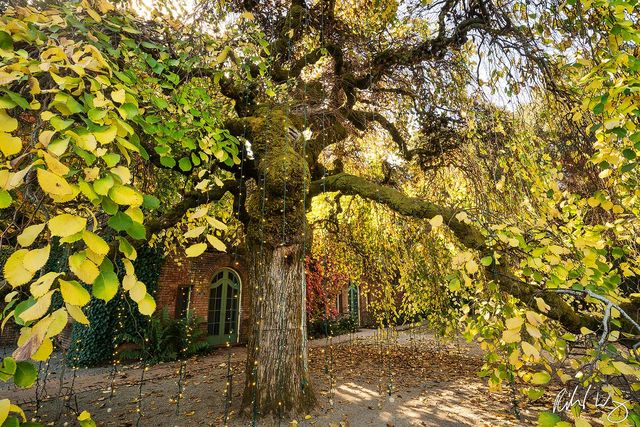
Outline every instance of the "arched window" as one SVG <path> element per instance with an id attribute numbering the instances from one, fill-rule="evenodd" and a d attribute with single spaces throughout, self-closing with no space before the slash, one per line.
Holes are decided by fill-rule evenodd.
<path id="1" fill-rule="evenodd" d="M 208 320 L 208 327 L 209 341 L 213 344 L 223 344 L 227 342 L 233 343 L 237 342 L 238 326 L 238 316 L 241 284 L 238 274 L 233 270 L 229 268 L 224 268 L 217 271 L 214 275 L 212 281 L 209 299 Z"/>

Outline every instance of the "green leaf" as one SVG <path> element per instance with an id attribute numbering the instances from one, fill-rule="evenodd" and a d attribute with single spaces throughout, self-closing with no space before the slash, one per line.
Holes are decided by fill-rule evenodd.
<path id="1" fill-rule="evenodd" d="M 160 206 L 160 202 L 159 199 L 152 195 L 144 195 L 143 198 L 143 207 L 147 209 L 152 210 L 156 209 Z"/>
<path id="2" fill-rule="evenodd" d="M 116 294 L 119 286 L 119 282 L 117 276 L 113 270 L 112 265 L 110 270 L 107 263 L 106 267 L 104 262 L 101 267 L 99 276 L 96 279 L 92 287 L 94 296 L 107 302 L 111 300 Z"/>
<path id="3" fill-rule="evenodd" d="M 2 364 L 0 367 L 0 378 L 2 381 L 6 381 L 10 379 L 14 374 L 16 370 L 17 366 L 15 360 L 11 357 L 6 357 L 2 360 Z"/>
<path id="4" fill-rule="evenodd" d="M 12 197 L 8 191 L 4 190 L 0 190 L 0 209 L 4 209 L 10 206 L 12 202 Z"/>
<path id="5" fill-rule="evenodd" d="M 151 99 L 152 103 L 157 107 L 160 109 L 166 109 L 169 105 L 169 103 L 165 100 L 161 98 L 154 96 L 152 96 Z"/>
<path id="6" fill-rule="evenodd" d="M 122 212 L 118 212 L 107 221 L 108 225 L 113 229 L 120 232 L 126 230 L 133 224 L 133 220 L 127 215 Z"/>
<path id="7" fill-rule="evenodd" d="M 99 195 L 106 196 L 114 184 L 114 178 L 109 174 L 93 182 L 93 187 L 95 192 Z"/>
<path id="8" fill-rule="evenodd" d="M 146 230 L 144 226 L 143 225 L 136 222 L 132 221 L 131 225 L 126 229 L 127 234 L 136 240 L 142 240 L 146 238 Z"/>
<path id="9" fill-rule="evenodd" d="M 102 156 L 102 158 L 105 162 L 107 166 L 107 167 L 111 168 L 115 166 L 119 163 L 121 157 L 119 154 L 113 153 L 109 153 Z"/>
<path id="10" fill-rule="evenodd" d="M 173 157 L 167 156 L 162 156 L 160 159 L 160 161 L 161 165 L 168 168 L 172 168 L 175 167 L 176 163 L 175 159 Z"/>
<path id="11" fill-rule="evenodd" d="M 491 256 L 486 256 L 481 259 L 481 264 L 486 267 L 491 265 L 493 261 L 493 257 Z"/>
<path id="12" fill-rule="evenodd" d="M 537 385 L 542 385 L 547 383 L 550 381 L 551 377 L 549 373 L 545 371 L 541 371 L 536 373 L 535 373 L 532 378 L 531 383 Z"/>
<path id="13" fill-rule="evenodd" d="M 25 98 L 14 92 L 9 91 L 5 91 L 6 93 L 12 101 L 23 109 L 29 109 L 29 104 Z"/>
<path id="14" fill-rule="evenodd" d="M 637 156 L 635 151 L 631 149 L 627 148 L 628 149 L 623 150 L 623 155 L 626 159 L 631 160 L 635 159 Z"/>
<path id="15" fill-rule="evenodd" d="M 50 123 L 55 130 L 58 131 L 62 131 L 68 128 L 74 123 L 74 119 L 65 120 L 58 116 L 55 116 L 50 119 Z"/>
<path id="16" fill-rule="evenodd" d="M 185 157 L 184 157 L 179 160 L 179 165 L 180 169 L 186 172 L 187 171 L 191 170 L 192 166 L 190 161 L 189 158 Z"/>
<path id="17" fill-rule="evenodd" d="M 34 383 L 37 377 L 38 372 L 36 368 L 32 363 L 24 361 L 17 362 L 16 370 L 14 376 L 14 382 L 18 387 L 25 388 L 31 387 Z"/>
<path id="18" fill-rule="evenodd" d="M 555 424 L 561 421 L 561 418 L 556 414 L 549 412 L 541 412 L 538 418 L 538 427 L 551 427 L 555 426 Z"/>
<path id="19" fill-rule="evenodd" d="M 13 42 L 12 38 L 10 34 L 4 31 L 0 31 L 0 49 L 9 50 L 13 50 Z"/>

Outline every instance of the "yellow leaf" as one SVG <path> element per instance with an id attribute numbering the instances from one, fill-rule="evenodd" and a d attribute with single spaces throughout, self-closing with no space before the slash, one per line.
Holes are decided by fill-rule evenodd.
<path id="1" fill-rule="evenodd" d="M 197 219 L 205 216 L 208 212 L 208 206 L 204 206 L 199 208 L 190 215 L 191 220 L 192 219 Z"/>
<path id="2" fill-rule="evenodd" d="M 143 282 L 137 281 L 135 285 L 133 286 L 129 292 L 131 299 L 137 303 L 139 303 L 145 297 L 146 293 L 146 287 Z"/>
<path id="3" fill-rule="evenodd" d="M 185 249 L 185 252 L 187 257 L 196 257 L 200 255 L 205 251 L 207 247 L 207 243 L 199 243 L 192 245 Z"/>
<path id="4" fill-rule="evenodd" d="M 136 190 L 130 187 L 125 186 L 116 184 L 109 191 L 109 196 L 113 201 L 119 205 L 123 205 L 140 206 L 143 202 L 143 196 Z"/>
<path id="5" fill-rule="evenodd" d="M 93 283 L 100 273 L 98 268 L 95 263 L 88 259 L 85 253 L 77 253 L 69 256 L 69 268 L 79 279 L 88 284 L 93 284 Z"/>
<path id="6" fill-rule="evenodd" d="M 73 191 L 69 184 L 64 178 L 57 175 L 44 169 L 40 168 L 37 170 L 37 174 L 38 182 L 41 188 L 47 193 L 51 195 L 65 195 L 72 194 Z"/>
<path id="7" fill-rule="evenodd" d="M 125 103 L 125 97 L 126 93 L 124 89 L 120 89 L 120 90 L 113 91 L 111 94 L 112 99 L 116 102 L 120 103 L 121 104 Z"/>
<path id="8" fill-rule="evenodd" d="M 51 304 L 51 299 L 53 294 L 56 290 L 51 290 L 44 295 L 40 298 L 38 298 L 34 304 L 19 315 L 20 318 L 25 322 L 33 321 L 40 318 L 45 315 L 49 308 Z"/>
<path id="9" fill-rule="evenodd" d="M 149 316 L 153 314 L 156 308 L 156 304 L 155 301 L 151 295 L 147 294 L 146 294 L 141 301 L 138 302 L 138 307 L 141 314 Z"/>
<path id="10" fill-rule="evenodd" d="M 132 262 L 131 261 L 127 259 L 123 259 L 122 261 L 124 265 L 125 269 L 127 275 L 132 275 L 132 277 L 135 273 L 135 269 Z"/>
<path id="11" fill-rule="evenodd" d="M 67 325 L 68 319 L 68 313 L 64 308 L 60 308 L 54 312 L 51 316 L 53 321 L 49 324 L 45 337 L 50 338 L 55 336 L 61 333 Z"/>
<path id="12" fill-rule="evenodd" d="M 23 262 L 26 255 L 29 251 L 26 249 L 21 249 L 16 251 L 9 257 L 4 266 L 3 271 L 4 277 L 11 286 L 15 288 L 29 282 L 34 276 L 35 272 L 26 269 Z"/>
<path id="13" fill-rule="evenodd" d="M 21 246 L 26 247 L 31 245 L 43 230 L 46 224 L 42 223 L 43 224 L 38 224 L 30 226 L 24 229 L 22 233 L 17 237 L 17 241 Z"/>
<path id="14" fill-rule="evenodd" d="M 82 237 L 85 243 L 89 249 L 97 254 L 102 255 L 106 255 L 109 251 L 109 246 L 106 241 L 96 234 L 85 229 Z"/>
<path id="15" fill-rule="evenodd" d="M 49 272 L 39 277 L 30 287 L 30 292 L 35 298 L 39 298 L 43 295 L 48 292 L 52 285 L 54 280 L 63 273 Z"/>
<path id="16" fill-rule="evenodd" d="M 80 421 L 85 421 L 90 419 L 91 417 L 89 412 L 85 410 L 79 415 L 78 415 L 77 419 Z"/>
<path id="17" fill-rule="evenodd" d="M 83 306 L 87 304 L 90 300 L 90 295 L 86 289 L 76 281 L 68 281 L 60 279 L 59 281 L 61 294 L 66 303 L 75 306 Z M 69 306 L 66 306 L 70 313 L 75 319 L 75 317 L 69 308 Z"/>
<path id="18" fill-rule="evenodd" d="M 32 360 L 37 361 L 43 361 L 47 360 L 53 351 L 53 347 L 52 342 L 50 338 L 45 338 L 42 343 L 38 349 L 31 357 Z"/>
<path id="19" fill-rule="evenodd" d="M 69 172 L 69 168 L 61 162 L 56 158 L 47 152 L 43 152 L 43 156 L 48 169 L 55 174 L 61 176 L 65 175 Z"/>
<path id="20" fill-rule="evenodd" d="M 4 423 L 7 418 L 8 417 L 11 404 L 9 399 L 1 399 L 0 402 L 0 425 Z"/>
<path id="21" fill-rule="evenodd" d="M 73 235 L 82 231 L 86 226 L 86 219 L 75 215 L 67 214 L 61 214 L 49 220 L 48 225 L 52 235 L 53 236 L 65 237 Z"/>
<path id="22" fill-rule="evenodd" d="M 137 278 L 132 274 L 128 274 L 123 278 L 122 285 L 124 290 L 128 291 L 132 289 L 136 284 L 137 282 Z"/>
<path id="23" fill-rule="evenodd" d="M 227 225 L 213 217 L 207 217 L 206 219 L 209 224 L 213 227 L 220 230 L 225 231 L 228 229 Z"/>
<path id="24" fill-rule="evenodd" d="M 142 224 L 144 220 L 144 215 L 142 211 L 139 207 L 129 207 L 125 212 L 132 220 L 138 223 Z"/>
<path id="25" fill-rule="evenodd" d="M 524 322 L 524 319 L 520 317 L 514 317 L 506 320 L 505 323 L 507 329 L 513 329 L 520 328 Z"/>
<path id="26" fill-rule="evenodd" d="M 464 222 L 468 220 L 468 215 L 466 212 L 462 211 L 458 213 L 455 216 L 456 219 L 461 222 Z"/>
<path id="27" fill-rule="evenodd" d="M 19 414 L 22 421 L 26 423 L 26 417 L 24 412 L 19 406 L 12 404 L 10 406 L 10 412 L 13 412 Z"/>
<path id="28" fill-rule="evenodd" d="M 36 272 L 42 268 L 46 263 L 49 258 L 50 252 L 50 245 L 46 245 L 45 247 L 37 249 L 30 250 L 25 256 L 23 260 L 23 264 L 26 269 L 30 271 Z"/>
<path id="29" fill-rule="evenodd" d="M 551 307 L 541 298 L 537 297 L 535 297 L 535 301 L 538 308 L 541 312 L 546 313 L 550 310 Z"/>
<path id="30" fill-rule="evenodd" d="M 540 330 L 536 327 L 529 324 L 526 324 L 525 326 L 528 333 L 528 334 L 534 338 L 541 338 L 542 335 L 541 334 Z"/>
<path id="31" fill-rule="evenodd" d="M 638 375 L 638 371 L 629 365 L 623 362 L 619 361 L 612 361 L 613 366 L 622 374 L 625 375 Z"/>
<path id="32" fill-rule="evenodd" d="M 226 245 L 214 235 L 210 234 L 206 236 L 207 240 L 211 245 L 213 247 L 217 250 L 221 252 L 225 252 L 226 250 Z"/>
<path id="33" fill-rule="evenodd" d="M 592 426 L 588 421 L 583 418 L 578 418 L 576 419 L 575 420 L 575 427 L 590 427 Z"/>
<path id="34" fill-rule="evenodd" d="M 87 325 L 89 324 L 89 321 L 80 308 L 74 305 L 69 304 L 65 304 L 67 310 L 69 314 L 75 321 L 82 324 Z"/>
<path id="35" fill-rule="evenodd" d="M 536 373 L 535 373 L 532 378 L 531 383 L 535 385 L 542 385 L 547 383 L 550 381 L 551 377 L 549 373 L 545 371 L 541 371 Z"/>
<path id="36" fill-rule="evenodd" d="M 107 0 L 95 0 L 93 4 L 97 7 L 100 12 L 100 13 L 105 14 L 115 9 L 115 7 Z"/>
<path id="37" fill-rule="evenodd" d="M 537 359 L 539 356 L 539 352 L 534 346 L 529 343 L 523 340 L 521 344 L 524 354 L 528 356 L 532 356 Z"/>
<path id="38" fill-rule="evenodd" d="M 474 259 L 472 259 L 468 261 L 467 262 L 465 265 L 466 270 L 470 273 L 468 274 L 476 274 L 474 273 L 478 272 L 478 266 Z"/>
<path id="39" fill-rule="evenodd" d="M 9 156 L 14 155 L 18 153 L 22 150 L 22 142 L 20 138 L 12 136 L 11 134 L 4 132 L 0 132 L 0 149 L 5 156 Z"/>
<path id="40" fill-rule="evenodd" d="M 12 132 L 16 130 L 18 126 L 18 123 L 16 119 L 8 115 L 5 109 L 0 109 L 0 131 L 5 132 Z"/>
<path id="41" fill-rule="evenodd" d="M 195 238 L 199 236 L 203 233 L 206 228 L 206 226 L 200 226 L 191 229 L 186 232 L 183 237 L 186 238 Z"/>
<path id="42" fill-rule="evenodd" d="M 107 144 L 112 142 L 116 138 L 117 134 L 117 126 L 111 126 L 103 130 L 94 131 L 93 134 L 94 138 L 101 144 Z"/>
<path id="43" fill-rule="evenodd" d="M 520 330 L 518 329 L 507 329 L 503 331 L 502 339 L 507 343 L 512 343 L 519 342 L 521 339 L 520 334 Z"/>
<path id="44" fill-rule="evenodd" d="M 443 222 L 443 218 L 442 215 L 437 215 L 435 216 L 429 220 L 429 222 L 433 228 L 437 228 L 441 226 Z"/>

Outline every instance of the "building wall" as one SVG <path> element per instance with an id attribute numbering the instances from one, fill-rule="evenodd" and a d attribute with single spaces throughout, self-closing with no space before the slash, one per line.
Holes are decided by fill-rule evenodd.
<path id="1" fill-rule="evenodd" d="M 250 300 L 248 273 L 242 255 L 206 252 L 194 259 L 173 255 L 167 256 L 159 277 L 156 295 L 157 304 L 159 309 L 166 307 L 173 318 L 176 308 L 176 301 L 179 287 L 189 285 L 193 286 L 191 294 L 190 307 L 197 316 L 206 320 L 208 316 L 209 295 L 212 278 L 217 271 L 222 268 L 230 268 L 238 273 L 241 283 L 239 315 L 239 342 L 244 343 L 248 340 Z"/>

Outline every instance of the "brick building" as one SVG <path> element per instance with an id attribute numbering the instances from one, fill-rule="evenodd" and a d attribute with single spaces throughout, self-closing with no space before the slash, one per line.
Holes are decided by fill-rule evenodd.
<path id="1" fill-rule="evenodd" d="M 206 252 L 195 259 L 173 254 L 166 257 L 158 279 L 157 289 L 155 297 L 159 310 L 166 308 L 172 317 L 182 317 L 189 309 L 206 323 L 208 339 L 213 345 L 222 345 L 228 342 L 232 344 L 247 342 L 250 324 L 250 297 L 248 272 L 245 257 L 240 254 Z M 374 325 L 374 317 L 370 310 L 371 301 L 375 298 L 370 289 L 362 289 L 351 282 L 327 302 L 337 316 L 349 315 L 356 319 L 357 325 L 362 327 Z"/>
<path id="2" fill-rule="evenodd" d="M 214 346 L 228 342 L 232 344 L 247 342 L 249 327 L 249 307 L 248 274 L 243 256 L 236 254 L 207 252 L 196 258 L 189 258 L 173 255 L 167 257 L 160 274 L 156 294 L 158 309 L 167 308 L 171 317 L 182 317 L 188 309 L 206 322 L 208 339 Z"/>

